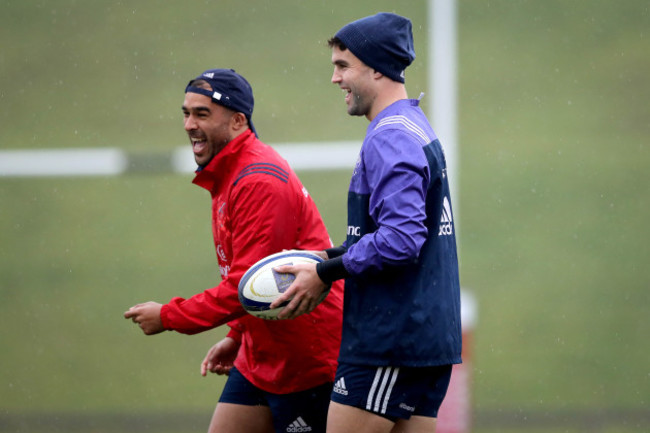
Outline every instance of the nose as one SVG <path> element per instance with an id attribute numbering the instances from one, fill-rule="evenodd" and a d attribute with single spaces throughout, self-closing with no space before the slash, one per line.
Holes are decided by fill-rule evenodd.
<path id="1" fill-rule="evenodd" d="M 333 84 L 337 84 L 341 82 L 341 77 L 337 70 L 337 68 L 335 66 L 331 79 L 331 81 Z"/>
<path id="2" fill-rule="evenodd" d="M 187 115 L 184 120 L 184 126 L 185 130 L 189 132 L 189 131 L 197 129 L 197 126 L 193 116 L 191 115 Z"/>

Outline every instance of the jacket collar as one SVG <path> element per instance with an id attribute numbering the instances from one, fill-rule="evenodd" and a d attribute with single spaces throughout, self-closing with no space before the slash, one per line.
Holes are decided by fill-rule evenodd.
<path id="1" fill-rule="evenodd" d="M 230 169 L 230 163 L 245 145 L 255 140 L 255 134 L 249 129 L 248 129 L 228 143 L 207 165 L 201 169 L 197 169 L 195 177 L 192 182 L 197 185 L 202 187 L 212 192 L 227 175 Z"/>

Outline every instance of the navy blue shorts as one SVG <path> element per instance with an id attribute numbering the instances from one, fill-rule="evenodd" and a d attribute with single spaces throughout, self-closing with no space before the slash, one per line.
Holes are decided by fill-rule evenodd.
<path id="1" fill-rule="evenodd" d="M 394 422 L 398 419 L 408 419 L 414 415 L 430 417 L 437 417 L 439 408 L 447 392 L 451 376 L 452 366 L 448 365 L 432 367 L 390 367 L 362 366 L 339 363 L 331 400 L 338 403 L 359 408 L 377 414 Z"/>
<path id="2" fill-rule="evenodd" d="M 327 415 L 333 384 L 328 383 L 303 391 L 287 394 L 276 394 L 264 391 L 254 385 L 240 373 L 234 366 L 230 372 L 229 376 L 220 398 L 218 402 L 237 404 L 249 406 L 268 406 L 271 411 L 275 432 L 301 432 L 322 433 L 326 431 Z"/>

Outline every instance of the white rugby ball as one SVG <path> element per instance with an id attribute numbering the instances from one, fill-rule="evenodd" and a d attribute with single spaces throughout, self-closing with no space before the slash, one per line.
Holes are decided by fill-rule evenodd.
<path id="1" fill-rule="evenodd" d="M 256 317 L 269 320 L 276 320 L 277 316 L 288 303 L 288 301 L 276 308 L 270 309 L 271 303 L 287 290 L 296 277 L 292 274 L 286 273 L 278 273 L 274 268 L 285 265 L 293 265 L 303 263 L 317 263 L 323 261 L 320 257 L 311 253 L 295 250 L 291 250 L 271 255 L 255 263 L 241 278 L 238 288 L 239 300 L 246 311 Z M 329 287 L 324 293 L 319 302 L 323 300 L 329 291 Z"/>

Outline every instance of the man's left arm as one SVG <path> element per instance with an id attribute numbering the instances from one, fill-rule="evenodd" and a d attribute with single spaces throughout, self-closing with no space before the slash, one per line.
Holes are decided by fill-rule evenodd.
<path id="1" fill-rule="evenodd" d="M 369 191 L 369 213 L 378 228 L 374 232 L 364 234 L 355 244 L 351 245 L 343 256 L 343 265 L 353 275 L 361 275 L 366 272 L 379 272 L 387 266 L 399 266 L 416 261 L 427 236 L 426 219 L 426 198 L 430 175 L 427 160 L 421 145 L 403 131 L 387 131 L 373 137 L 372 144 L 365 149 L 364 160 Z"/>

